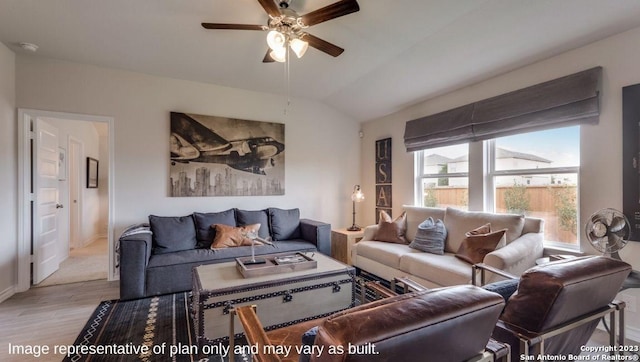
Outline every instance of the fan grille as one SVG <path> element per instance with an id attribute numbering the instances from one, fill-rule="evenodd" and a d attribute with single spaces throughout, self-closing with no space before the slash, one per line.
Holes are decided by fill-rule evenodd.
<path id="1" fill-rule="evenodd" d="M 591 216 L 585 227 L 585 233 L 592 246 L 595 249 L 605 254 L 610 254 L 615 253 L 623 248 L 628 242 L 627 238 L 629 237 L 630 229 L 628 220 L 623 213 L 618 210 L 610 208 L 606 208 L 598 211 Z"/>

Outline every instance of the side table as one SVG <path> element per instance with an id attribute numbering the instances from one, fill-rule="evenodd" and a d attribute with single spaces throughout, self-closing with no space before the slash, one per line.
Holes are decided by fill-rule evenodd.
<path id="1" fill-rule="evenodd" d="M 351 251 L 354 245 L 363 238 L 364 234 L 363 230 L 357 231 L 348 231 L 345 227 L 340 229 L 332 230 L 331 235 L 331 257 L 344 263 L 352 266 Z"/>

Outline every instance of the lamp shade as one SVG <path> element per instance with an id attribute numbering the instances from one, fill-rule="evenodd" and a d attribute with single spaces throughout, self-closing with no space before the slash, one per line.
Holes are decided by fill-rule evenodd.
<path id="1" fill-rule="evenodd" d="M 351 196 L 352 201 L 356 202 L 360 202 L 364 201 L 365 198 L 360 186 L 361 185 L 355 185 L 354 190 Z"/>
<path id="2" fill-rule="evenodd" d="M 268 32 L 266 40 L 268 45 L 272 50 L 277 51 L 277 49 L 285 47 L 286 43 L 286 36 L 283 34 L 275 30 L 272 30 Z"/>
<path id="3" fill-rule="evenodd" d="M 290 45 L 291 48 L 294 52 L 298 58 L 300 58 L 304 55 L 308 48 L 308 44 L 307 42 L 297 38 L 295 38 L 291 40 Z"/>
<path id="4" fill-rule="evenodd" d="M 269 53 L 271 57 L 271 58 L 278 62 L 285 62 L 286 60 L 286 48 L 282 47 L 273 50 Z"/>

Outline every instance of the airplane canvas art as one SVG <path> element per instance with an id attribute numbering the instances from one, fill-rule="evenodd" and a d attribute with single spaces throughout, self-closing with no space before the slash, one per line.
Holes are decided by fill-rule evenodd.
<path id="1" fill-rule="evenodd" d="M 212 196 L 253 196 L 284 195 L 284 124 L 279 123 L 245 120 L 223 117 L 171 112 L 170 117 L 170 196 L 175 197 Z"/>

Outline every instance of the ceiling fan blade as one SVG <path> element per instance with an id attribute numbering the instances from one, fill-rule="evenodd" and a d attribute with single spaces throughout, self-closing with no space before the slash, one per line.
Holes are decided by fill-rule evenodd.
<path id="1" fill-rule="evenodd" d="M 356 0 L 342 0 L 335 3 L 311 12 L 300 17 L 300 21 L 307 26 L 311 26 L 361 10 Z"/>
<path id="2" fill-rule="evenodd" d="M 278 6 L 277 6 L 273 0 L 257 0 L 267 13 L 269 15 L 274 18 L 280 16 L 281 14 Z"/>
<path id="3" fill-rule="evenodd" d="M 215 23 L 202 23 L 201 25 L 206 29 L 217 29 L 240 30 L 266 30 L 266 26 L 260 25 L 235 24 Z"/>
<path id="4" fill-rule="evenodd" d="M 271 49 L 267 49 L 266 53 L 262 61 L 264 63 L 271 63 L 276 61 L 270 56 Z"/>
<path id="5" fill-rule="evenodd" d="M 338 56 L 344 52 L 344 49 L 337 46 L 319 38 L 307 33 L 304 33 L 303 40 L 308 42 L 309 46 L 313 47 L 334 57 Z"/>

